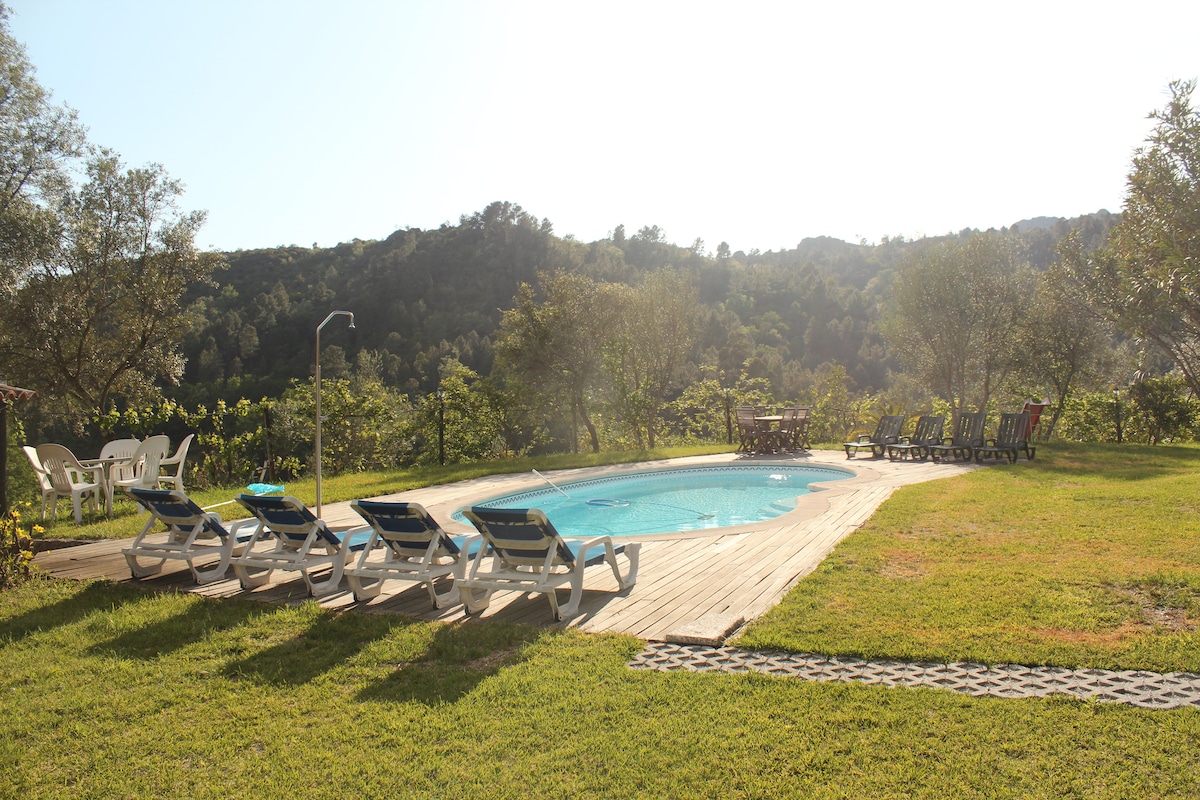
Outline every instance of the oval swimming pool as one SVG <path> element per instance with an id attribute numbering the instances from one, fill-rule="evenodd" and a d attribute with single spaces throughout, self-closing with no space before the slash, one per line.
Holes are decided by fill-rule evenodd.
<path id="1" fill-rule="evenodd" d="M 853 477 L 855 473 L 837 468 L 802 467 L 764 464 L 683 468 L 632 473 L 574 482 L 565 482 L 493 498 L 475 505 L 497 508 L 540 508 L 564 537 L 575 538 L 603 535 L 626 537 L 678 533 L 736 526 L 775 518 L 794 509 L 797 497 L 809 493 L 809 484 Z M 460 510 L 453 515 L 456 520 L 466 522 Z"/>

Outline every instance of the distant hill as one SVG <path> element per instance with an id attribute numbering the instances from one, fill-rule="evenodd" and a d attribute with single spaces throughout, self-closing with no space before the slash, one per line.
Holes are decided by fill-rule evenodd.
<path id="1" fill-rule="evenodd" d="M 311 373 L 313 328 L 332 308 L 354 311 L 357 324 L 354 332 L 330 334 L 325 373 L 337 375 L 336 358 L 344 356 L 347 365 L 364 352 L 375 358 L 385 382 L 418 392 L 434 387 L 439 359 L 451 354 L 483 375 L 491 371 L 491 338 L 523 281 L 535 286 L 540 271 L 559 269 L 577 271 L 602 281 L 636 285 L 647 272 L 669 265 L 695 276 L 706 324 L 700 348 L 726 372 L 734 375 L 751 356 L 765 373 L 815 371 L 828 362 L 844 364 L 860 387 L 882 385 L 891 366 L 872 325 L 899 263 L 915 249 L 973 234 L 974 230 L 919 240 L 888 238 L 876 244 L 852 243 L 826 236 L 804 238 L 791 250 L 737 252 L 717 259 L 667 242 L 656 227 L 645 228 L 627 238 L 620 227 L 610 237 L 589 243 L 556 236 L 549 220 L 540 220 L 513 203 L 498 203 L 433 230 L 403 229 L 379 241 L 352 240 L 329 248 L 284 247 L 227 253 L 227 268 L 215 276 L 218 286 L 193 286 L 188 299 L 193 323 L 184 341 L 185 383 L 205 403 L 220 395 L 277 396 L 292 378 L 306 379 Z M 1009 230 L 1022 238 L 1034 267 L 1043 268 L 1054 262 L 1058 240 L 1072 229 L 1080 229 L 1089 248 L 1101 245 L 1118 216 L 1103 211 L 1077 218 L 1035 217 L 1018 222 Z"/>

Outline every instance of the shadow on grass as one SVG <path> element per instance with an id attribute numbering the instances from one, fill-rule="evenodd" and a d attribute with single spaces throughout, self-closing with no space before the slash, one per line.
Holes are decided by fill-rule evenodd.
<path id="1" fill-rule="evenodd" d="M 398 616 L 343 614 L 338 615 L 322 612 L 304 629 L 278 643 L 233 662 L 225 668 L 225 673 L 232 678 L 249 679 L 282 686 L 298 686 L 309 682 L 355 656 L 371 643 L 387 636 L 395 629 L 421 624 Z"/>
<path id="2" fill-rule="evenodd" d="M 357 694 L 358 700 L 385 703 L 407 703 L 416 702 L 431 706 L 455 702 L 470 693 L 483 681 L 501 670 L 524 661 L 525 646 L 553 633 L 508 623 L 468 621 L 439 627 L 422 658 L 399 666 L 384 679 L 368 686 Z"/>
<path id="3" fill-rule="evenodd" d="M 109 612 L 130 603 L 144 598 L 144 594 L 128 587 L 101 582 L 82 584 L 66 584 L 81 587 L 79 591 L 54 603 L 36 608 L 0 622 L 0 638 L 15 641 L 40 631 L 76 623 L 95 613 L 102 611 Z"/>
<path id="4" fill-rule="evenodd" d="M 256 604 L 197 600 L 184 611 L 165 619 L 149 623 L 88 648 L 88 654 L 150 660 L 169 654 L 206 639 L 215 633 L 234 629 L 268 613 Z"/>

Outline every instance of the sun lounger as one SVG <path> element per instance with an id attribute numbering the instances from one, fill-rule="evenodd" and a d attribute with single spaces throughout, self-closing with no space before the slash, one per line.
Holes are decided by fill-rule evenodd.
<path id="1" fill-rule="evenodd" d="M 608 563 L 621 592 L 636 584 L 641 544 L 634 543 L 615 548 L 611 537 L 603 536 L 581 541 L 563 539 L 541 509 L 497 509 L 477 506 L 464 513 L 480 532 L 485 545 L 470 563 L 469 571 L 464 568 L 456 581 L 468 612 L 477 613 L 487 607 L 493 592 L 507 590 L 544 593 L 548 598 L 557 621 L 576 614 L 581 601 L 586 567 L 593 564 Z M 569 601 L 560 608 L 555 588 L 566 583 L 571 587 Z M 628 571 L 622 576 L 616 556 L 622 551 L 628 560 Z"/>
<path id="2" fill-rule="evenodd" d="M 885 415 L 880 418 L 875 431 L 872 435 L 860 434 L 856 440 L 843 443 L 847 459 L 857 454 L 858 450 L 862 448 L 870 448 L 873 458 L 878 458 L 883 456 L 888 445 L 898 442 L 905 417 L 901 415 Z"/>
<path id="3" fill-rule="evenodd" d="M 441 596 L 435 589 L 435 579 L 453 577 L 470 550 L 470 541 L 479 542 L 479 536 L 449 536 L 423 507 L 416 503 L 355 500 L 350 505 L 372 528 L 370 540 L 361 551 L 355 564 L 344 571 L 356 601 L 360 602 L 378 596 L 385 580 L 394 579 L 420 583 L 426 587 L 434 607 L 439 608 L 455 603 L 459 598 L 459 587 L 455 584 Z"/>
<path id="4" fill-rule="evenodd" d="M 339 533 L 331 530 L 324 521 L 315 516 L 295 497 L 270 497 L 242 494 L 235 499 L 257 519 L 255 540 L 231 562 L 243 589 L 252 589 L 268 582 L 273 571 L 277 569 L 300 572 L 311 596 L 318 597 L 337 590 L 349 555 L 365 547 L 370 539 L 370 528 L 366 526 Z M 314 580 L 312 572 L 329 569 L 323 580 Z"/>
<path id="5" fill-rule="evenodd" d="M 972 460 L 974 449 L 984 444 L 984 427 L 986 419 L 986 412 L 960 413 L 954 435 L 945 439 L 939 444 L 932 445 L 928 448 L 930 457 L 934 461 L 960 460 L 967 461 Z"/>
<path id="6" fill-rule="evenodd" d="M 925 415 L 919 418 L 912 436 L 899 438 L 898 443 L 887 445 L 887 453 L 891 461 L 907 459 L 922 461 L 929 457 L 929 446 L 940 444 L 943 438 L 944 418 L 939 416 Z"/>
<path id="7" fill-rule="evenodd" d="M 1025 446 L 1030 425 L 1029 415 L 1021 413 L 1005 413 L 1001 415 L 997 430 L 997 436 L 993 439 L 988 440 L 981 446 L 974 449 L 975 462 L 980 463 L 986 458 L 993 458 L 997 460 L 1003 456 L 1013 463 L 1017 460 L 1019 449 Z"/>
<path id="8" fill-rule="evenodd" d="M 203 511 L 180 490 L 167 490 L 128 488 L 127 492 L 151 517 L 130 546 L 122 550 L 132 576 L 139 579 L 159 573 L 167 560 L 181 560 L 186 562 L 197 584 L 206 584 L 223 578 L 235 553 L 248 544 L 256 528 L 252 520 L 243 520 L 226 529 L 219 515 Z M 203 567 L 196 566 L 197 559 L 206 560 L 216 555 L 216 563 Z M 155 563 L 143 565 L 138 559 L 151 559 Z"/>

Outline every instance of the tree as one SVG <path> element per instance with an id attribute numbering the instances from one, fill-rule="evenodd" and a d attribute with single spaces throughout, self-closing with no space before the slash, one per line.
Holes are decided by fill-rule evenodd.
<path id="1" fill-rule="evenodd" d="M 1068 270 L 1093 307 L 1122 331 L 1151 342 L 1170 356 L 1193 392 L 1200 395 L 1200 114 L 1190 104 L 1195 81 L 1177 81 L 1170 84 L 1171 99 L 1165 108 L 1150 114 L 1156 124 L 1144 147 L 1136 153 L 1127 182 L 1128 191 L 1120 223 L 1112 230 L 1109 245 L 1095 252 L 1086 253 L 1080 243 L 1065 260 Z"/>
<path id="2" fill-rule="evenodd" d="M 1099 382 L 1110 373 L 1113 359 L 1113 339 L 1107 327 L 1088 307 L 1060 265 L 1042 275 L 1027 317 L 1020 331 L 1020 354 L 1017 377 L 1025 386 L 1050 387 L 1055 401 L 1051 418 L 1040 426 L 1044 439 L 1052 434 L 1066 404 L 1077 389 Z"/>
<path id="3" fill-rule="evenodd" d="M 416 455 L 416 463 L 424 465 L 465 462 L 495 457 L 500 448 L 501 434 L 496 412 L 490 405 L 491 395 L 479 375 L 453 358 L 445 358 L 439 366 L 439 390 L 421 398 L 417 405 L 414 423 L 418 440 L 424 441 Z"/>
<path id="4" fill-rule="evenodd" d="M 599 435 L 590 415 L 591 400 L 602 379 L 603 349 L 611 334 L 616 308 L 611 287 L 578 273 L 556 272 L 539 275 L 539 285 L 546 299 L 539 303 L 529 284 L 521 284 L 513 309 L 504 312 L 496 347 L 497 359 L 502 366 L 540 387 L 546 396 L 563 398 L 566 408 L 582 422 L 587 430 L 592 451 L 599 452 Z"/>
<path id="5" fill-rule="evenodd" d="M 1018 323 L 1032 290 L 1033 276 L 1012 238 L 994 233 L 974 234 L 964 240 L 937 244 L 917 252 L 900 267 L 893 288 L 893 297 L 883 329 L 891 352 L 951 406 L 955 420 L 969 405 L 984 410 L 993 393 L 1016 363 Z"/>
<path id="6" fill-rule="evenodd" d="M 58 191 L 66 180 L 63 170 L 64 162 L 79 155 L 83 144 L 83 132 L 72 109 L 51 104 L 50 93 L 37 82 L 23 46 L 10 35 L 8 28 L 9 9 L 0 3 L 0 292 L 8 294 L 14 291 L 37 260 L 47 254 L 54 241 L 54 218 L 43 202 L 47 196 Z"/>
<path id="7" fill-rule="evenodd" d="M 161 395 L 157 383 L 177 381 L 184 365 L 179 349 L 186 321 L 180 316 L 180 299 L 190 283 L 207 280 L 221 256 L 197 251 L 193 240 L 205 217 L 203 212 L 181 213 L 176 206 L 183 189 L 158 165 L 126 170 L 115 155 L 102 150 L 87 163 L 87 181 L 79 189 L 63 188 L 56 200 L 61 235 L 52 255 L 37 265 L 3 312 L 8 317 L 0 341 L 5 360 L 43 393 L 80 412 L 107 411 L 118 398 L 143 405 Z"/>
<path id="8" fill-rule="evenodd" d="M 679 380 L 683 368 L 698 336 L 698 293 L 691 278 L 672 268 L 664 268 L 648 275 L 638 287 L 619 287 L 622 299 L 615 339 L 607 357 L 614 407 L 633 433 L 636 446 L 655 447 L 657 420 Z"/>

